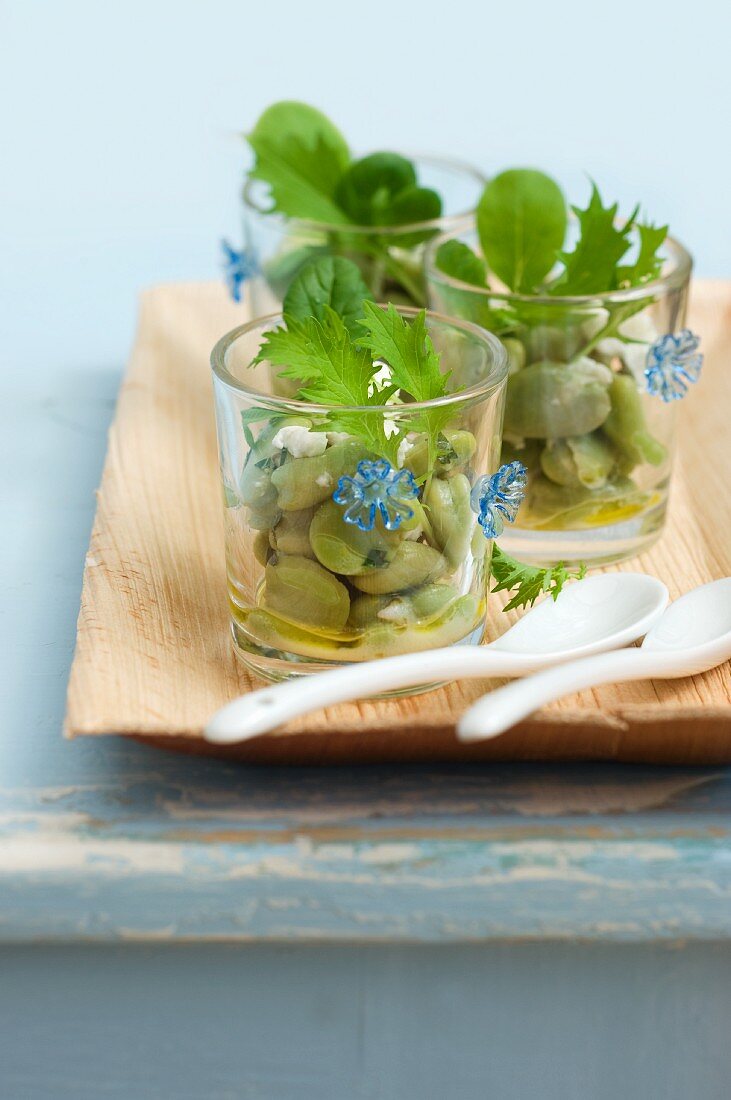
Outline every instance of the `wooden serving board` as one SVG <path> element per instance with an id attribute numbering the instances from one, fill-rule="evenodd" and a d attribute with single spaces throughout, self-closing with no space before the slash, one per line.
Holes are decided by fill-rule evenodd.
<path id="1" fill-rule="evenodd" d="M 66 736 L 121 734 L 179 750 L 241 758 L 252 762 L 311 763 L 481 759 L 608 759 L 681 763 L 731 762 L 731 666 L 693 678 L 602 687 L 563 699 L 495 741 L 469 746 L 456 742 L 455 718 L 491 685 L 486 681 L 465 681 L 410 699 L 359 702 L 319 711 L 277 732 L 230 749 L 212 748 L 200 736 L 205 721 L 222 704 L 259 684 L 234 657 L 228 629 L 221 504 L 209 366 L 209 350 L 220 335 L 246 318 L 217 283 L 162 286 L 142 294 L 138 334 L 113 424 L 84 577 L 76 652 L 69 685 Z M 702 380 L 680 409 L 680 444 L 668 527 L 659 544 L 623 567 L 652 573 L 668 584 L 672 598 L 696 585 L 731 573 L 731 281 L 697 283 L 689 323 L 702 335 L 706 361 Z M 493 597 L 488 636 L 495 637 L 513 620 Z"/>

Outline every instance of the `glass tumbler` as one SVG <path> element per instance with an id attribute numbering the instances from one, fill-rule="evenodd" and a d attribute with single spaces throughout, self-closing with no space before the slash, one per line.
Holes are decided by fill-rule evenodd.
<path id="1" fill-rule="evenodd" d="M 508 350 L 509 364 L 502 462 L 520 460 L 528 470 L 527 494 L 515 524 L 500 543 L 514 557 L 539 565 L 585 562 L 591 566 L 622 560 L 642 551 L 659 537 L 665 521 L 675 439 L 678 400 L 697 378 L 702 358 L 698 353 L 698 339 L 684 327 L 692 259 L 680 243 L 668 238 L 663 246 L 666 258 L 659 278 L 641 286 L 587 297 L 529 296 L 470 286 L 439 271 L 435 254 L 445 240 L 457 238 L 479 253 L 475 230 L 439 237 L 428 246 L 425 262 L 431 307 L 496 331 Z"/>
<path id="2" fill-rule="evenodd" d="M 439 218 L 415 224 L 382 226 L 333 225 L 290 218 L 267 211 L 269 205 L 268 186 L 261 181 L 251 180 L 244 185 L 243 202 L 245 253 L 248 268 L 252 273 L 248 283 L 252 315 L 257 316 L 279 310 L 290 282 L 306 260 L 324 253 L 348 258 L 357 263 L 375 299 L 416 306 L 426 306 L 426 291 L 423 274 L 423 251 L 425 242 L 435 235 L 468 223 L 486 181 L 477 170 L 459 163 L 435 158 L 415 157 L 419 185 L 434 189 L 442 197 L 444 210 Z"/>
<path id="3" fill-rule="evenodd" d="M 491 545 L 480 510 L 480 488 L 499 467 L 507 362 L 505 350 L 496 338 L 473 325 L 427 313 L 427 327 L 452 391 L 435 401 L 346 408 L 312 404 L 281 395 L 278 376 L 267 361 L 251 366 L 266 332 L 282 324 L 280 314 L 257 319 L 223 336 L 211 354 L 223 493 L 229 606 L 235 651 L 259 676 L 276 680 L 353 662 L 447 645 L 480 643 L 485 628 Z M 394 466 L 370 451 L 366 443 L 374 418 L 381 418 L 387 436 L 402 429 Z M 403 316 L 412 317 L 417 311 L 400 306 Z M 332 430 L 331 419 L 336 412 L 338 430 Z"/>

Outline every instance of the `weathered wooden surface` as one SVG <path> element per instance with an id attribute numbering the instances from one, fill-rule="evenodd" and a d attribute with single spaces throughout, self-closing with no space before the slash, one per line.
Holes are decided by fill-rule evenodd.
<path id="1" fill-rule="evenodd" d="M 397 760 L 570 758 L 709 763 L 731 760 L 731 670 L 728 666 L 682 681 L 611 685 L 560 700 L 497 741 L 468 746 L 458 744 L 454 735 L 455 718 L 490 685 L 485 681 L 464 681 L 417 698 L 346 704 L 310 715 L 273 734 L 230 749 L 215 749 L 203 742 L 199 730 L 214 710 L 255 683 L 233 656 L 228 632 L 220 503 L 208 359 L 214 340 L 243 317 L 216 284 L 160 287 L 143 295 L 138 337 L 113 428 L 86 569 L 76 655 L 69 688 L 68 734 L 133 734 L 188 751 L 214 753 L 260 762 L 331 762 Z M 731 496 L 727 423 L 731 386 L 731 283 L 699 283 L 695 292 L 691 325 L 703 335 L 706 363 L 703 382 L 686 400 L 681 411 L 681 446 L 668 529 L 659 544 L 624 567 L 654 573 L 668 584 L 672 595 L 731 572 Z M 501 633 L 509 620 L 494 604 L 490 632 Z"/>

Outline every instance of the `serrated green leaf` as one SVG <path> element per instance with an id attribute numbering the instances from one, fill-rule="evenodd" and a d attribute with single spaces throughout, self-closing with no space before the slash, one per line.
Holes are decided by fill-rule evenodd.
<path id="1" fill-rule="evenodd" d="M 649 224 L 638 224 L 637 229 L 639 236 L 639 249 L 637 258 L 633 264 L 618 267 L 616 275 L 616 282 L 619 287 L 626 287 L 636 286 L 655 278 L 659 275 L 662 267 L 662 258 L 657 255 L 667 236 L 668 226 L 655 227 Z"/>
<path id="2" fill-rule="evenodd" d="M 322 322 L 327 306 L 339 316 L 352 336 L 360 331 L 358 321 L 363 311 L 363 302 L 373 298 L 356 265 L 343 257 L 321 256 L 306 263 L 301 269 L 291 284 L 284 298 L 283 311 L 286 322 L 306 320 L 310 316 Z"/>
<path id="3" fill-rule="evenodd" d="M 491 270 L 514 292 L 529 293 L 536 289 L 552 269 L 564 240 L 567 221 L 566 203 L 562 191 L 556 182 L 542 172 L 530 169 L 513 169 L 501 173 L 488 183 L 477 207 L 477 227 L 483 254 Z"/>
<path id="4" fill-rule="evenodd" d="M 334 407 L 327 414 L 330 427 L 356 436 L 375 452 L 394 462 L 401 432 L 390 438 L 386 437 L 383 412 L 348 412 L 348 406 L 380 406 L 387 400 L 388 391 L 370 392 L 372 379 L 377 370 L 368 349 L 355 345 L 343 321 L 330 306 L 324 305 L 322 321 L 311 316 L 299 321 L 289 318 L 286 327 L 268 332 L 255 362 L 267 360 L 275 367 L 281 367 L 280 376 L 297 380 L 299 384 L 299 399 Z"/>
<path id="5" fill-rule="evenodd" d="M 504 612 L 526 606 L 531 606 L 540 595 L 547 593 L 555 600 L 568 580 L 582 579 L 586 573 L 586 566 L 582 563 L 576 570 L 570 571 L 562 562 L 551 568 L 543 568 L 531 566 L 513 559 L 493 543 L 491 567 L 493 579 L 497 582 L 492 589 L 492 593 L 515 590 L 513 597 L 503 609 Z"/>
<path id="6" fill-rule="evenodd" d="M 622 227 L 615 224 L 618 210 L 618 203 L 605 208 L 596 185 L 592 183 L 592 194 L 587 208 L 572 207 L 579 221 L 580 235 L 572 252 L 562 252 L 560 258 L 564 265 L 564 272 L 550 286 L 551 293 L 566 296 L 573 296 L 602 293 L 617 288 L 617 265 L 631 246 L 631 238 L 636 210 Z"/>
<path id="7" fill-rule="evenodd" d="M 275 210 L 292 217 L 342 224 L 347 224 L 348 218 L 334 198 L 336 188 L 350 161 L 348 146 L 339 130 L 320 112 L 307 104 L 291 101 L 281 101 L 270 106 L 261 116 L 248 139 L 256 157 L 255 165 L 249 174 L 253 178 L 262 180 L 269 185 Z"/>
<path id="8" fill-rule="evenodd" d="M 391 381 L 418 402 L 431 400 L 445 395 L 448 376 L 441 373 L 439 356 L 426 329 L 426 312 L 422 309 L 410 323 L 390 304 L 384 309 L 374 303 L 366 301 L 364 305 L 364 316 L 360 322 L 363 332 L 357 339 L 361 346 L 370 350 L 374 356 L 385 361 L 391 369 Z"/>

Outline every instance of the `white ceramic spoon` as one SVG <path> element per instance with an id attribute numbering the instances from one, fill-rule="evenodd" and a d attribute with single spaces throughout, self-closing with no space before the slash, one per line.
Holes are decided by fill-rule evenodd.
<path id="1" fill-rule="evenodd" d="M 598 655 L 548 670 L 485 695 L 464 714 L 458 725 L 458 737 L 465 743 L 497 737 L 541 706 L 568 694 L 605 683 L 654 678 L 678 678 L 703 672 L 731 659 L 731 576 L 694 589 L 673 602 L 647 634 L 641 647 Z"/>
<path id="2" fill-rule="evenodd" d="M 519 676 L 566 660 L 624 646 L 643 636 L 662 613 L 669 597 L 665 584 L 646 574 L 617 573 L 597 575 L 569 585 L 555 601 L 548 598 L 527 613 L 501 637 L 487 646 L 458 645 L 350 665 L 265 688 L 236 699 L 215 714 L 203 733 L 208 741 L 219 744 L 232 744 L 258 736 L 296 717 L 328 705 L 431 682 L 465 678 Z"/>

